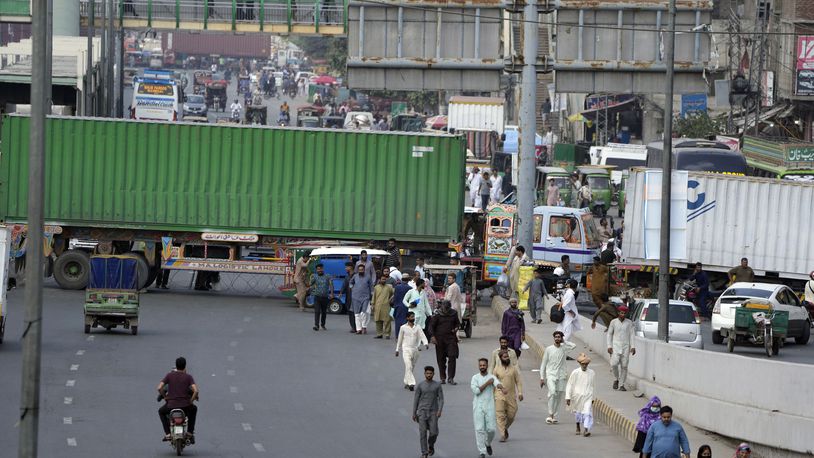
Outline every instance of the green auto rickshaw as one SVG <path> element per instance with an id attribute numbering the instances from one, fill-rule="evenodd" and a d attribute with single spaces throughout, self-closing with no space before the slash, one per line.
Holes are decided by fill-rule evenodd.
<path id="1" fill-rule="evenodd" d="M 131 331 L 133 335 L 137 335 L 139 322 L 139 277 L 138 272 L 139 258 L 132 255 L 93 255 L 90 260 L 90 269 L 89 282 L 85 293 L 84 314 L 84 333 L 89 334 L 92 327 L 103 327 L 108 330 L 120 326 Z"/>
<path id="2" fill-rule="evenodd" d="M 548 196 L 548 185 L 549 179 L 553 179 L 557 187 L 558 185 L 560 198 L 566 205 L 570 202 L 571 192 L 570 181 L 569 177 L 570 175 L 566 169 L 559 167 L 547 167 L 540 166 L 536 168 L 536 175 L 537 205 L 546 205 Z"/>
<path id="3" fill-rule="evenodd" d="M 613 167 L 603 166 L 581 166 L 576 168 L 583 183 L 587 182 L 591 190 L 592 198 L 590 208 L 591 212 L 598 216 L 605 216 L 611 204 L 611 200 L 613 192 L 611 184 L 611 176 L 610 172 Z"/>

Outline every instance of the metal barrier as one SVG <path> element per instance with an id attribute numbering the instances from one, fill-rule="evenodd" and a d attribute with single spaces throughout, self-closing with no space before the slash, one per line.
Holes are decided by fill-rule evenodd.
<path id="1" fill-rule="evenodd" d="M 346 21 L 347 9 L 345 3 L 334 0 L 316 0 L 308 2 L 298 2 L 294 0 L 228 0 L 224 1 L 202 0 L 117 0 L 114 13 L 120 24 L 135 26 L 143 22 L 149 27 L 184 29 L 199 29 L 315 33 L 346 34 Z M 80 0 L 80 16 L 85 24 L 89 16 L 90 0 Z M 101 20 L 101 0 L 95 0 L 94 15 L 96 21 Z"/>

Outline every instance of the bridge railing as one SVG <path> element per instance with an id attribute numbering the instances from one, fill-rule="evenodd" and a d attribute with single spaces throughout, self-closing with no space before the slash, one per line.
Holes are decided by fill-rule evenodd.
<path id="1" fill-rule="evenodd" d="M 257 24 L 262 31 L 264 26 L 287 26 L 289 30 L 294 26 L 313 25 L 318 33 L 320 26 L 337 26 L 344 27 L 346 23 L 346 9 L 344 2 L 335 0 L 309 0 L 303 1 L 287 0 L 115 0 L 115 17 L 124 20 L 146 20 L 150 27 L 154 21 L 175 23 L 175 28 L 183 28 L 182 23 L 200 23 L 204 29 L 216 24 L 222 29 L 224 24 L 231 25 L 232 29 L 237 29 L 239 24 Z M 90 13 L 90 0 L 80 0 L 80 17 L 87 19 Z M 95 0 L 94 15 L 97 20 L 102 18 L 101 0 Z"/>

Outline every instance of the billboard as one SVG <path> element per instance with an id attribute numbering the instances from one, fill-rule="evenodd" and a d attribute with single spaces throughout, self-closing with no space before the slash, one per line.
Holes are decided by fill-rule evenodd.
<path id="1" fill-rule="evenodd" d="M 795 95 L 814 95 L 814 35 L 807 35 L 803 36 L 798 36 L 796 55 L 796 67 L 795 90 Z"/>

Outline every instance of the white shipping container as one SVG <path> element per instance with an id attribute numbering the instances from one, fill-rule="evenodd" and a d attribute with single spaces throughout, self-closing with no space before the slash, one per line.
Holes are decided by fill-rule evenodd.
<path id="1" fill-rule="evenodd" d="M 780 278 L 805 280 L 814 268 L 814 244 L 811 227 L 814 217 L 814 184 L 748 177 L 689 172 L 687 204 L 686 245 L 686 259 L 671 258 L 672 267 L 685 268 L 689 263 L 702 262 L 705 270 L 723 272 L 739 265 L 741 257 L 746 257 L 757 275 L 762 276 L 769 272 L 778 274 Z M 658 265 L 658 260 L 647 260 L 645 253 L 645 168 L 632 169 L 626 188 L 626 203 L 624 221 L 623 255 L 627 264 Z"/>
<path id="2" fill-rule="evenodd" d="M 454 96 L 450 98 L 448 109 L 448 127 L 457 129 L 472 130 L 494 131 L 499 134 L 503 134 L 505 121 L 504 116 L 504 106 L 505 100 L 501 98 L 483 97 Z"/>

